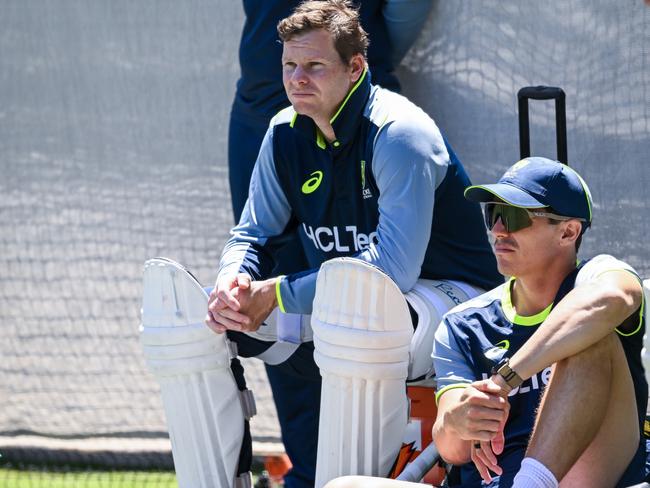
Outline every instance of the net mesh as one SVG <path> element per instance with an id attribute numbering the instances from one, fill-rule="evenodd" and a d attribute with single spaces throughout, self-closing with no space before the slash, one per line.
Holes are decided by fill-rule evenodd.
<path id="1" fill-rule="evenodd" d="M 32 2 L 9 0 L 0 7 L 0 323 L 0 401 L 0 486 L 19 486 L 20 469 L 33 468 L 30 486 L 58 486 L 58 476 L 87 469 L 171 469 L 171 459 L 158 387 L 145 368 L 138 339 L 142 262 L 161 254 L 184 264 L 204 283 L 210 283 L 231 221 L 226 164 L 227 117 L 238 71 L 236 53 L 243 16 L 239 4 L 222 0 L 84 2 L 75 0 Z M 650 275 L 648 199 L 643 196 L 650 183 L 650 170 L 647 164 L 650 102 L 650 9 L 637 0 L 613 2 L 581 0 L 547 2 L 490 0 L 479 3 L 466 0 L 435 3 L 425 30 L 399 70 L 407 94 L 435 118 L 459 154 L 475 183 L 493 180 L 518 157 L 516 93 L 521 86 L 543 84 L 562 86 L 566 92 L 570 163 L 589 181 L 595 202 L 595 224 L 582 245 L 586 255 L 607 251 L 628 261 L 645 277 Z M 279 449 L 279 429 L 261 364 L 246 361 L 247 379 L 257 394 L 259 415 L 252 421 L 257 453 Z M 532 154 L 555 154 L 552 104 L 531 103 Z M 157 473 L 149 480 L 127 471 L 100 486 L 166 486 Z"/>

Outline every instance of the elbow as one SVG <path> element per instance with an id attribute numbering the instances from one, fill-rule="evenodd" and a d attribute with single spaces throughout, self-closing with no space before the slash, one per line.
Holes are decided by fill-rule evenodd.
<path id="1" fill-rule="evenodd" d="M 600 292 L 600 303 L 602 308 L 614 311 L 620 317 L 622 321 L 637 310 L 641 305 L 643 298 L 641 288 L 629 290 L 614 286 L 609 285 L 601 288 Z"/>
<path id="2" fill-rule="evenodd" d="M 440 420 L 440 415 L 432 430 L 432 438 L 440 455 L 445 462 L 455 465 L 462 465 L 471 461 L 471 457 L 467 447 L 467 442 L 460 439 L 451 432 L 446 432 Z"/>
<path id="3" fill-rule="evenodd" d="M 412 289 L 415 285 L 419 276 L 420 270 L 419 268 L 415 270 L 402 269 L 392 275 L 392 277 L 402 293 L 406 293 Z"/>
<path id="4" fill-rule="evenodd" d="M 445 449 L 437 443 L 435 443 L 441 458 L 448 464 L 459 466 L 466 464 L 472 461 L 470 455 L 465 455 L 457 451 L 449 449 Z"/>
<path id="5" fill-rule="evenodd" d="M 445 451 L 439 448 L 437 444 L 436 445 L 441 458 L 448 464 L 459 466 L 469 463 L 472 459 L 468 456 L 461 456 L 459 453 L 451 451 Z"/>

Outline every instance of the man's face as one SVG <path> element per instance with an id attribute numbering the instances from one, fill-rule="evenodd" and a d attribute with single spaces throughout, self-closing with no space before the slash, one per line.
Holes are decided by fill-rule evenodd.
<path id="1" fill-rule="evenodd" d="M 335 48 L 331 35 L 323 29 L 316 29 L 296 36 L 284 43 L 282 60 L 283 66 L 283 82 L 288 98 L 297 113 L 308 116 L 318 122 L 331 119 L 346 96 L 353 84 L 358 80 L 363 68 L 363 57 L 359 55 L 354 56 L 347 65 L 341 59 Z"/>
<path id="2" fill-rule="evenodd" d="M 490 231 L 494 240 L 494 250 L 499 271 L 504 275 L 517 277 L 530 276 L 545 272 L 562 251 L 560 243 L 563 232 L 564 222 L 552 223 L 546 217 L 533 217 L 531 226 L 509 233 L 499 217 Z M 545 212 L 541 209 L 529 209 L 533 211 Z"/>

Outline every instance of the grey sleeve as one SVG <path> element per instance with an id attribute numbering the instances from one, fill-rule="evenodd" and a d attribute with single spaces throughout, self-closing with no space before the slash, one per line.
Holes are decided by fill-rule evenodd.
<path id="1" fill-rule="evenodd" d="M 449 156 L 441 135 L 434 123 L 423 113 L 406 121 L 392 122 L 382 128 L 376 138 L 372 169 L 380 194 L 378 201 L 379 211 L 379 221 L 377 229 L 377 243 L 372 243 L 368 249 L 361 253 L 358 257 L 379 267 L 395 281 L 403 293 L 412 288 L 418 278 L 430 238 L 436 189 L 446 175 L 449 165 Z"/>
<path id="2" fill-rule="evenodd" d="M 250 182 L 248 198 L 239 222 L 230 232 L 230 237 L 225 246 L 220 260 L 219 276 L 236 273 L 245 272 L 255 279 L 268 276 L 274 264 L 273 256 L 264 248 L 270 239 L 283 233 L 290 219 L 291 211 L 288 201 L 279 183 L 273 159 L 273 128 L 271 124 L 263 140 Z"/>
<path id="3" fill-rule="evenodd" d="M 433 352 L 432 354 L 437 383 L 437 391 L 442 392 L 443 390 L 470 383 L 475 380 L 473 371 L 467 363 L 465 357 L 460 350 L 454 336 L 450 334 L 447 322 L 443 319 L 436 332 L 434 342 Z"/>
<path id="4" fill-rule="evenodd" d="M 288 313 L 311 314 L 313 302 L 315 296 L 316 282 L 318 274 L 318 268 L 316 268 L 282 278 L 277 295 L 278 302 L 280 309 L 284 312 Z"/>
<path id="5" fill-rule="evenodd" d="M 421 32 L 422 28 L 428 17 L 432 4 L 432 0 L 386 0 L 383 9 L 383 14 L 388 32 L 392 48 L 392 61 L 395 67 L 400 63 Z"/>

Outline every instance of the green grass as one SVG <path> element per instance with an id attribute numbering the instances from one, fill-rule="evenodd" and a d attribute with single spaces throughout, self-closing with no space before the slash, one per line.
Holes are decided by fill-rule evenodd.
<path id="1" fill-rule="evenodd" d="M 0 467 L 0 488 L 178 488 L 175 475 L 171 472 L 155 472 L 103 471 L 79 471 L 63 472 L 40 470 L 19 470 Z M 253 463 L 253 485 L 257 480 L 261 472 L 259 465 Z"/>
<path id="2" fill-rule="evenodd" d="M 0 469 L 0 488 L 177 488 L 176 479 L 174 473 L 162 472 L 130 472 L 126 471 L 106 472 L 97 471 L 87 472 L 70 472 L 66 473 L 39 471 L 29 471 L 5 469 Z"/>

